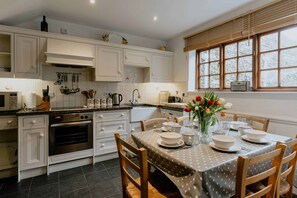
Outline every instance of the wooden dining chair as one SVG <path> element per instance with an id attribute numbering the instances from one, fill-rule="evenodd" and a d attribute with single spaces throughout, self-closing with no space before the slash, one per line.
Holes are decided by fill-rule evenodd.
<path id="1" fill-rule="evenodd" d="M 280 177 L 278 183 L 276 196 L 278 197 L 282 196 L 287 198 L 291 198 L 292 196 L 293 187 L 294 181 L 294 177 L 296 165 L 297 155 L 297 134 L 294 140 L 285 143 L 279 142 L 276 144 L 284 144 L 287 146 L 287 150 L 291 152 L 287 155 L 285 154 L 282 160 L 282 167 Z"/>
<path id="2" fill-rule="evenodd" d="M 162 123 L 165 122 L 169 121 L 168 120 L 168 118 L 155 118 L 147 120 L 143 120 L 139 121 L 141 122 L 141 127 L 142 131 L 150 130 L 151 129 L 158 128 L 162 127 Z"/>
<path id="3" fill-rule="evenodd" d="M 254 129 L 265 131 L 267 131 L 269 123 L 269 119 L 265 118 L 257 117 L 248 115 L 238 114 L 234 114 L 234 121 L 238 121 L 239 119 L 244 120 L 246 120 L 246 122 L 250 123 L 251 127 Z"/>
<path id="4" fill-rule="evenodd" d="M 276 192 L 277 182 L 278 177 L 280 173 L 281 162 L 287 145 L 281 144 L 277 145 L 275 150 L 264 154 L 253 157 L 239 156 L 237 162 L 236 188 L 235 196 L 236 198 L 253 197 L 253 198 L 265 196 L 266 197 L 273 198 Z M 272 158 L 272 166 L 268 169 L 262 172 L 255 175 L 249 176 L 248 173 L 249 169 L 252 165 L 266 161 L 271 160 Z M 266 180 L 264 179 L 269 179 L 262 184 L 261 188 L 252 188 L 256 185 L 257 187 L 261 181 Z"/>
<path id="5" fill-rule="evenodd" d="M 137 149 L 128 143 L 121 139 L 119 133 L 114 134 L 116 141 L 117 148 L 120 162 L 122 186 L 123 197 L 136 198 L 163 198 L 167 197 L 178 198 L 182 197 L 176 186 L 167 178 L 167 180 L 158 175 L 157 178 L 152 179 L 152 176 L 149 177 L 147 157 L 147 151 L 143 148 Z M 123 148 L 128 149 L 138 157 L 139 163 L 137 164 L 126 156 Z M 139 174 L 139 178 L 134 178 L 130 173 L 132 172 L 128 171 L 128 166 L 131 170 L 131 168 Z M 150 180 L 154 180 L 152 181 L 158 180 L 162 182 L 155 185 L 151 184 Z M 127 183 L 129 179 L 130 183 Z"/>
<path id="6" fill-rule="evenodd" d="M 180 117 L 174 117 L 174 121 L 180 125 L 184 125 L 188 123 L 185 122 L 189 122 L 189 116 L 182 116 Z"/>

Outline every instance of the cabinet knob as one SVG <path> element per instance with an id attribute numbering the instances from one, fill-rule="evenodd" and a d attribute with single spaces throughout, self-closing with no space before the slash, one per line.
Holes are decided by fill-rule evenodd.
<path id="1" fill-rule="evenodd" d="M 122 126 L 117 127 L 120 129 L 121 129 L 124 127 Z"/>
<path id="2" fill-rule="evenodd" d="M 146 56 L 145 59 L 148 63 L 149 59 L 148 56 L 147 58 Z"/>
<path id="3" fill-rule="evenodd" d="M 41 132 L 40 137 L 44 137 L 44 134 L 42 133 Z"/>
<path id="4" fill-rule="evenodd" d="M 31 122 L 32 124 L 36 124 L 36 120 L 32 120 Z"/>
<path id="5" fill-rule="evenodd" d="M 131 128 L 131 132 L 135 132 L 135 131 L 134 127 L 132 130 Z"/>
<path id="6" fill-rule="evenodd" d="M 126 114 L 122 113 L 121 116 L 122 117 Z"/>
<path id="7" fill-rule="evenodd" d="M 105 131 L 105 128 L 101 128 L 101 131 Z"/>
<path id="8" fill-rule="evenodd" d="M 103 118 L 103 115 L 99 115 L 99 118 Z"/>
<path id="9" fill-rule="evenodd" d="M 12 124 L 12 120 L 8 120 L 10 121 L 7 121 L 7 124 Z"/>
<path id="10" fill-rule="evenodd" d="M 106 144 L 101 144 L 100 148 L 101 147 L 104 147 L 105 145 Z"/>

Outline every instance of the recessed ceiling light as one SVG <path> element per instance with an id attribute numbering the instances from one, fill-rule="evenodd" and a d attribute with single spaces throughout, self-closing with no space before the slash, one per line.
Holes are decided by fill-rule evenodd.
<path id="1" fill-rule="evenodd" d="M 89 0 L 91 4 L 95 4 L 95 0 Z"/>
<path id="2" fill-rule="evenodd" d="M 158 19 L 157 15 L 156 17 L 155 15 L 153 18 L 153 21 L 157 21 Z"/>

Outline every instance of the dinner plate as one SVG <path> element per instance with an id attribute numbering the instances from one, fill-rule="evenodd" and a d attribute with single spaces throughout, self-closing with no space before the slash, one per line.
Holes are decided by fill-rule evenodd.
<path id="1" fill-rule="evenodd" d="M 217 147 L 214 142 L 210 142 L 209 145 L 211 147 L 216 150 L 218 150 L 224 152 L 237 152 L 241 150 L 241 147 L 237 145 L 234 145 L 227 149 L 223 148 Z"/>
<path id="2" fill-rule="evenodd" d="M 182 140 L 180 140 L 177 144 L 173 144 L 171 145 L 163 143 L 162 139 L 160 137 L 157 141 L 157 144 L 160 146 L 168 148 L 176 148 L 180 147 L 184 145 L 184 141 Z"/>
<path id="3" fill-rule="evenodd" d="M 246 135 L 242 135 L 241 138 L 246 141 L 253 143 L 262 144 L 266 144 L 270 142 L 270 140 L 266 138 L 265 137 L 259 140 L 255 140 L 249 139 Z"/>

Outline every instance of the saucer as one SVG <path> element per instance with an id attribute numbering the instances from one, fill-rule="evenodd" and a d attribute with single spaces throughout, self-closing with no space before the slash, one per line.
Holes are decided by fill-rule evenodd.
<path id="1" fill-rule="evenodd" d="M 259 140 L 255 140 L 249 139 L 246 135 L 242 135 L 241 138 L 246 141 L 253 143 L 262 144 L 266 144 L 270 142 L 271 141 L 266 138 L 265 137 Z"/>
<path id="2" fill-rule="evenodd" d="M 176 148 L 180 147 L 184 145 L 184 141 L 182 140 L 181 139 L 178 143 L 171 145 L 163 143 L 162 139 L 160 137 L 157 141 L 157 144 L 160 146 L 168 148 Z"/>
<path id="3" fill-rule="evenodd" d="M 216 150 L 218 150 L 224 152 L 228 152 L 232 153 L 233 152 L 237 152 L 241 150 L 241 147 L 237 145 L 234 145 L 227 149 L 223 148 L 220 148 L 216 146 L 214 142 L 210 142 L 209 145 L 211 147 Z"/>

